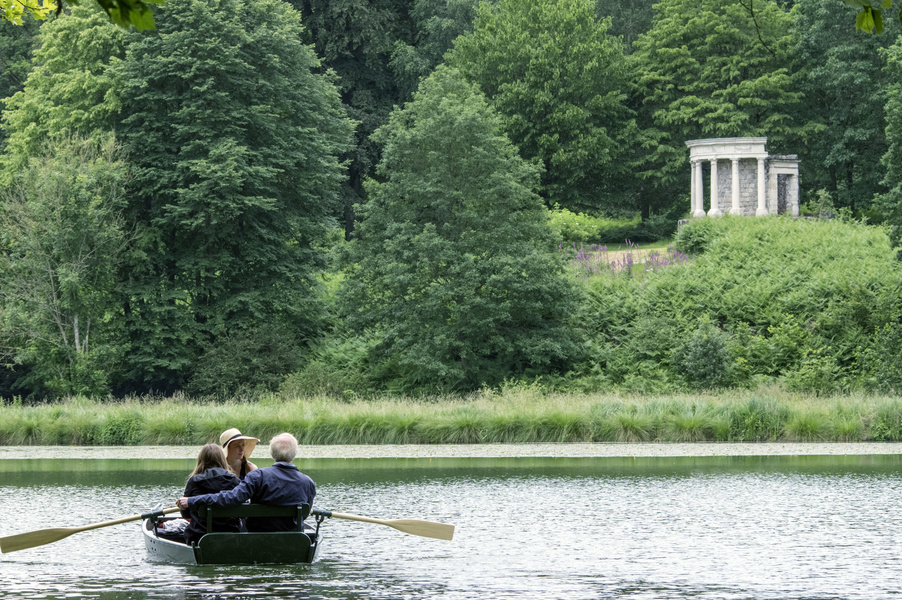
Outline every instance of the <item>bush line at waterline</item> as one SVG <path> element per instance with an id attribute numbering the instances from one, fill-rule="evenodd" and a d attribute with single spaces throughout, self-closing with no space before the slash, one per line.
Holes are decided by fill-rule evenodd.
<path id="1" fill-rule="evenodd" d="M 445 444 L 470 443 L 595 442 L 902 441 L 902 397 L 864 395 L 817 397 L 779 392 L 768 394 L 757 392 L 669 396 L 656 398 L 585 395 L 495 394 L 488 392 L 465 398 L 363 400 L 348 402 L 326 398 L 287 399 L 270 397 L 254 402 L 202 403 L 178 397 L 166 399 L 131 398 L 124 401 L 105 403 L 82 398 L 32 406 L 12 404 L 0 407 L 0 445 L 198 445 L 217 439 L 221 431 L 235 426 L 264 440 L 281 431 L 293 432 L 302 444 Z"/>

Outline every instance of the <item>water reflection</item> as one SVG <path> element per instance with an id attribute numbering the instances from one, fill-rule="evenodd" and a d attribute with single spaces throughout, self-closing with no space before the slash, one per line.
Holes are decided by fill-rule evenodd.
<path id="1" fill-rule="evenodd" d="M 323 524 L 327 537 L 319 562 L 313 565 L 248 567 L 188 567 L 147 563 L 137 524 L 130 523 L 78 534 L 54 544 L 0 556 L 0 587 L 4 598 L 202 599 L 207 600 L 280 597 L 369 599 L 386 598 L 738 598 L 883 598 L 896 595 L 899 527 L 893 518 L 900 508 L 901 456 L 620 459 L 420 459 L 306 460 L 298 465 L 319 483 L 318 506 L 344 512 L 386 518 L 409 517 L 455 523 L 458 529 L 452 543 L 405 535 L 383 526 L 335 520 Z M 176 460 L 0 460 L 0 536 L 54 526 L 80 525 L 141 513 L 160 501 L 171 502 L 181 490 L 194 461 Z"/>

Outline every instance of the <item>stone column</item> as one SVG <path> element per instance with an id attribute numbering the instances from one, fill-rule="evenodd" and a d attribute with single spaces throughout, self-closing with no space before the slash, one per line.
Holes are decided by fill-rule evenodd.
<path id="1" fill-rule="evenodd" d="M 797 175 L 793 175 L 791 178 L 790 191 L 791 192 L 789 201 L 791 206 L 792 215 L 797 218 L 800 212 L 799 185 L 799 180 Z"/>
<path id="2" fill-rule="evenodd" d="M 765 157 L 757 157 L 757 207 L 756 216 L 764 216 L 768 215 L 768 211 L 766 205 L 765 168 Z"/>
<path id="3" fill-rule="evenodd" d="M 704 217 L 705 213 L 703 205 L 703 181 L 702 164 L 700 160 L 692 161 L 693 170 L 692 168 L 693 180 L 692 188 L 693 192 L 694 207 L 692 215 L 694 217 Z"/>
<path id="4" fill-rule="evenodd" d="M 767 175 L 767 181 L 765 206 L 769 214 L 772 210 L 773 214 L 779 214 L 779 172 L 773 172 L 773 167 L 772 164 Z"/>
<path id="5" fill-rule="evenodd" d="M 718 174 L 717 171 L 717 159 L 715 158 L 710 161 L 711 168 L 710 179 L 710 187 L 711 207 L 708 213 L 708 217 L 717 217 L 723 214 L 719 206 Z"/>
<path id="6" fill-rule="evenodd" d="M 696 179 L 695 173 L 696 167 L 696 161 L 690 159 L 690 215 L 694 217 L 696 210 L 696 191 L 695 187 Z"/>
<path id="7" fill-rule="evenodd" d="M 741 215 L 739 180 L 740 182 L 739 173 L 739 158 L 731 158 L 732 166 L 731 204 L 730 214 L 737 215 Z"/>

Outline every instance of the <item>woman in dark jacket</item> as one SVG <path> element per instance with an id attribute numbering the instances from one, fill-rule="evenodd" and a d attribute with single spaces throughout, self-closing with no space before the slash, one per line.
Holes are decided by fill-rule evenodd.
<path id="1" fill-rule="evenodd" d="M 218 444 L 210 443 L 202 447 L 197 458 L 196 467 L 188 479 L 184 493 L 185 497 L 214 493 L 236 487 L 240 482 L 237 476 L 228 469 L 224 451 Z M 187 544 L 196 543 L 206 532 L 206 520 L 199 517 L 196 509 L 181 511 L 182 516 L 191 521 L 183 533 Z M 217 519 L 214 520 L 214 531 L 228 531 L 235 532 L 239 531 L 239 519 L 229 518 Z"/>

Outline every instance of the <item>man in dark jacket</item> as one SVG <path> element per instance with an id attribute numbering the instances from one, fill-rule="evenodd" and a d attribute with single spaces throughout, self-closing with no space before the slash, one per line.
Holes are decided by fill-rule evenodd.
<path id="1" fill-rule="evenodd" d="M 249 472 L 239 485 L 232 489 L 213 494 L 179 498 L 175 504 L 182 509 L 188 509 L 198 503 L 220 507 L 237 505 L 249 500 L 253 503 L 276 506 L 291 506 L 305 503 L 312 506 L 316 491 L 315 485 L 311 478 L 300 472 L 292 462 L 297 455 L 298 447 L 297 440 L 290 433 L 283 433 L 274 437 L 270 443 L 270 452 L 275 463 L 270 467 L 265 467 Z M 295 530 L 297 526 L 296 519 L 291 517 L 274 517 L 270 518 L 247 518 L 247 531 L 284 531 Z"/>

